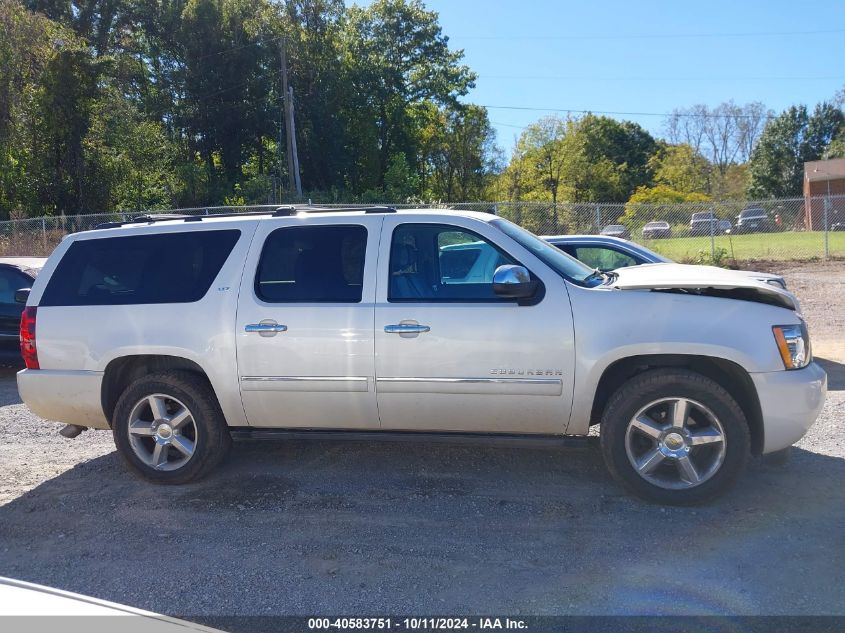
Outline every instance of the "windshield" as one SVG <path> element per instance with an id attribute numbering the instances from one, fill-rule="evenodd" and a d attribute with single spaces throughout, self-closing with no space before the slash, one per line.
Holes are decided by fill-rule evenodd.
<path id="1" fill-rule="evenodd" d="M 500 218 L 495 218 L 490 223 L 528 250 L 545 264 L 566 278 L 583 285 L 594 285 L 602 281 L 601 276 L 596 275 L 596 271 L 530 232 L 507 220 Z"/>
<path id="2" fill-rule="evenodd" d="M 740 216 L 742 218 L 765 216 L 766 212 L 762 209 L 747 209 L 741 211 Z"/>

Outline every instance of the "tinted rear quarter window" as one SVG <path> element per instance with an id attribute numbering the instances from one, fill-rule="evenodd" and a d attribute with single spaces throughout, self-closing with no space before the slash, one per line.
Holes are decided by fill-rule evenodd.
<path id="1" fill-rule="evenodd" d="M 71 245 L 59 263 L 44 292 L 40 306 L 119 305 L 196 302 L 204 296 L 230 254 L 240 235 L 240 230 L 211 230 L 203 231 L 152 234 L 78 240 Z"/>

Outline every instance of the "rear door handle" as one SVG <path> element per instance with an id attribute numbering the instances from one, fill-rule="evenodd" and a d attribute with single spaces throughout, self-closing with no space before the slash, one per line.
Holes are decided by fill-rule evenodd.
<path id="1" fill-rule="evenodd" d="M 387 325 L 383 328 L 386 333 L 403 334 L 416 334 L 430 332 L 430 327 L 425 325 L 399 323 L 401 324 L 395 324 Z"/>
<path id="2" fill-rule="evenodd" d="M 249 324 L 245 325 L 244 331 L 248 333 L 258 333 L 262 336 L 273 336 L 278 333 L 287 331 L 288 327 L 271 320 L 264 320 L 259 323 Z"/>

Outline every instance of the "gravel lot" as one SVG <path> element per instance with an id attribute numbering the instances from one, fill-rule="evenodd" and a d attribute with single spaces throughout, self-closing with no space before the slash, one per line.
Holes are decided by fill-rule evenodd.
<path id="1" fill-rule="evenodd" d="M 70 441 L 57 436 L 57 425 L 38 420 L 19 401 L 11 369 L 0 375 L 0 574 L 175 615 L 451 614 L 456 613 L 543 614 L 845 614 L 845 428 L 845 349 L 838 338 L 845 329 L 845 263 L 795 265 L 782 271 L 802 299 L 818 355 L 830 373 L 831 391 L 821 418 L 783 468 L 754 462 L 732 491 L 709 506 L 678 509 L 647 505 L 623 493 L 607 476 L 597 448 L 540 450 L 434 445 L 309 442 L 238 443 L 225 465 L 206 481 L 182 487 L 154 487 L 135 480 L 121 466 L 108 433 L 90 432 Z"/>

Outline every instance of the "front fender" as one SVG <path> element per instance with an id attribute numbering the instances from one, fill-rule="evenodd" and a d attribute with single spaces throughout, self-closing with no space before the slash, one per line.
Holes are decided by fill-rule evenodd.
<path id="1" fill-rule="evenodd" d="M 771 330 L 772 326 L 801 322 L 796 313 L 787 309 L 749 301 L 675 293 L 640 290 L 613 290 L 605 288 L 592 289 L 573 286 L 570 290 L 576 334 L 576 359 L 572 416 L 566 433 L 579 434 L 587 432 L 596 391 L 602 376 L 609 366 L 620 360 L 636 356 L 665 354 L 701 356 L 731 361 L 751 373 L 783 370 L 783 365 Z"/>

